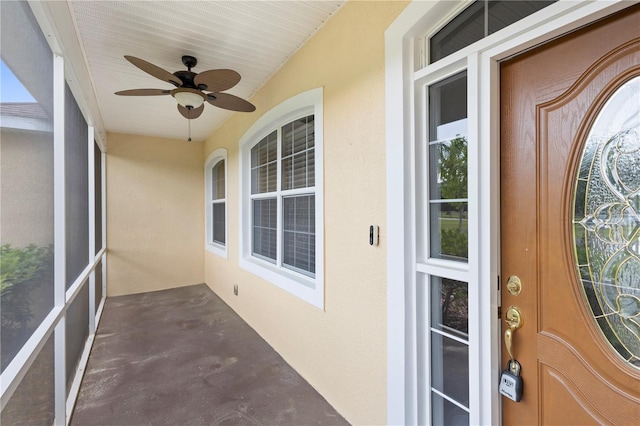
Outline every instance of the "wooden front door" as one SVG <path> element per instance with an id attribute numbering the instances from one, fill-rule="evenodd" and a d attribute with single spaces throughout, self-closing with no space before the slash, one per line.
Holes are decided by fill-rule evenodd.
<path id="1" fill-rule="evenodd" d="M 523 397 L 519 404 L 502 396 L 504 425 L 599 424 L 639 425 L 640 419 L 640 124 L 640 6 L 636 5 L 505 62 L 501 66 L 501 227 L 502 333 L 505 329 L 505 310 L 513 304 L 522 312 L 523 326 L 513 334 L 513 355 L 522 365 Z M 521 294 L 512 296 L 506 285 L 508 276 L 518 276 L 522 284 Z M 503 345 L 503 370 L 509 357 Z"/>

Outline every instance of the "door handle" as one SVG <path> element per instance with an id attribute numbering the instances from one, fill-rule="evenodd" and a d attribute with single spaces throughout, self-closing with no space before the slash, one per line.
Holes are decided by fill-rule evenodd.
<path id="1" fill-rule="evenodd" d="M 504 339 L 506 348 L 511 360 L 515 359 L 512 353 L 513 337 L 516 330 L 522 327 L 523 323 L 523 318 L 521 312 L 517 306 L 511 306 L 506 310 L 505 317 L 505 321 L 509 327 L 505 330 Z"/>

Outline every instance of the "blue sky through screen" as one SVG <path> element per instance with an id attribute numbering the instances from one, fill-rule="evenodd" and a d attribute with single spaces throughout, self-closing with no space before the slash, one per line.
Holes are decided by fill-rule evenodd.
<path id="1" fill-rule="evenodd" d="M 4 62 L 5 61 L 0 61 L 0 102 L 35 102 L 35 100 Z"/>

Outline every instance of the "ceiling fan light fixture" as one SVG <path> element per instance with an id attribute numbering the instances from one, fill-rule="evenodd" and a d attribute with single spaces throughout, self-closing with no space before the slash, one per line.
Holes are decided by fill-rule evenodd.
<path id="1" fill-rule="evenodd" d="M 186 108 L 199 108 L 204 102 L 204 98 L 201 93 L 195 90 L 191 90 L 182 88 L 184 89 L 176 89 L 171 93 L 172 95 L 178 103 Z"/>

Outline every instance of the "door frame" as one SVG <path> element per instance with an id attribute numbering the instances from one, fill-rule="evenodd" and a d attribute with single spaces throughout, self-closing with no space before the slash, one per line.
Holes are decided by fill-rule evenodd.
<path id="1" fill-rule="evenodd" d="M 499 61 L 595 21 L 631 5 L 628 1 L 604 1 L 558 2 L 438 62 L 419 69 L 423 46 L 419 40 L 439 29 L 472 1 L 464 0 L 456 3 L 443 1 L 412 1 L 385 32 L 385 57 L 387 214 L 387 424 L 416 424 L 418 420 L 418 380 L 417 333 L 423 331 L 417 321 L 416 273 L 416 159 L 414 146 L 415 120 L 415 84 L 417 80 L 439 73 L 463 61 L 469 73 L 468 93 L 469 135 L 468 151 L 469 197 L 469 298 L 470 424 L 501 424 L 501 398 L 498 392 L 498 379 L 501 368 L 501 333 L 497 312 L 500 301 L 499 283 L 500 259 L 499 235 L 500 195 L 500 112 Z"/>

